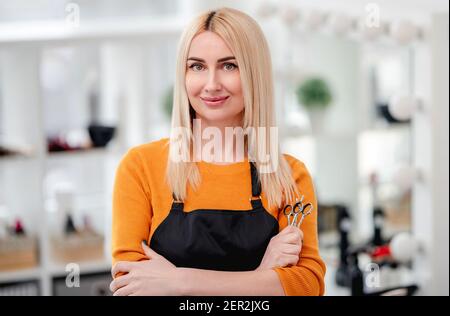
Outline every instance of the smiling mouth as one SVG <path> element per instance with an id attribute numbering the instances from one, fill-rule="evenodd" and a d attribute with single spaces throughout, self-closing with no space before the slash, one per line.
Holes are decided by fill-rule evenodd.
<path id="1" fill-rule="evenodd" d="M 202 98 L 201 99 L 205 104 L 214 106 L 218 105 L 222 105 L 229 97 L 228 95 L 227 97 L 213 98 L 208 99 Z"/>

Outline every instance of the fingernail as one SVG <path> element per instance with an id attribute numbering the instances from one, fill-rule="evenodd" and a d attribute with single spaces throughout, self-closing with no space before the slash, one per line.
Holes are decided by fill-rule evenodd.
<path id="1" fill-rule="evenodd" d="M 147 245 L 147 241 L 146 240 L 142 240 L 142 242 L 146 247 Z"/>

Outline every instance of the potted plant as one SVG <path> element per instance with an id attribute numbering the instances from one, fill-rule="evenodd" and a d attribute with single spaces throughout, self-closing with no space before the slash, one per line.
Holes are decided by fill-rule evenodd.
<path id="1" fill-rule="evenodd" d="M 312 77 L 303 81 L 296 90 L 296 94 L 299 104 L 305 107 L 310 118 L 311 126 L 313 133 L 320 133 L 323 129 L 325 111 L 332 101 L 332 93 L 326 81 L 318 77 Z"/>

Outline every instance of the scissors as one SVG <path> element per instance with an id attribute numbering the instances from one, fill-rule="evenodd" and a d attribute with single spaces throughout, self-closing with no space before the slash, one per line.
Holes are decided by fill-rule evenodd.
<path id="1" fill-rule="evenodd" d="M 312 213 L 313 207 L 312 203 L 308 203 L 304 204 L 303 202 L 304 196 L 302 196 L 301 199 L 292 206 L 291 204 L 288 204 L 284 207 L 283 212 L 286 217 L 287 217 L 288 225 L 300 227 L 305 217 Z M 300 221 L 299 222 L 297 226 L 297 219 L 300 213 L 301 213 Z M 292 217 L 292 222 L 291 220 Z"/>

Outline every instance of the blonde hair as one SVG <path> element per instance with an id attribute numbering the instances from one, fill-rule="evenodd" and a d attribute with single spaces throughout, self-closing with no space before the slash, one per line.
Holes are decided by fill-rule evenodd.
<path id="1" fill-rule="evenodd" d="M 248 127 L 264 127 L 268 128 L 276 126 L 271 58 L 267 42 L 262 31 L 256 21 L 243 12 L 230 8 L 221 8 L 216 10 L 205 12 L 194 19 L 183 32 L 179 43 L 174 92 L 172 118 L 172 130 L 182 127 L 191 134 L 195 112 L 190 104 L 185 87 L 186 65 L 191 42 L 195 36 L 205 31 L 213 32 L 221 37 L 228 45 L 236 58 L 240 73 L 244 102 L 244 113 L 243 126 L 244 130 Z M 258 133 L 257 140 L 261 139 L 265 140 L 265 144 L 259 141 L 244 141 L 250 152 L 257 153 L 265 145 L 269 149 L 271 156 L 276 149 L 277 165 L 271 172 L 261 172 L 263 165 L 257 159 L 254 164 L 257 169 L 262 190 L 267 197 L 269 208 L 276 205 L 279 209 L 287 201 L 291 201 L 299 194 L 292 176 L 291 168 L 281 152 L 278 143 L 278 134 L 275 140 L 266 133 L 263 137 Z M 196 190 L 201 180 L 199 171 L 195 162 L 173 162 L 169 154 L 166 173 L 166 180 L 176 200 L 184 201 L 187 194 L 187 182 Z M 191 135 L 185 135 L 183 148 L 187 151 L 192 152 Z M 171 143 L 175 139 L 171 134 Z"/>

